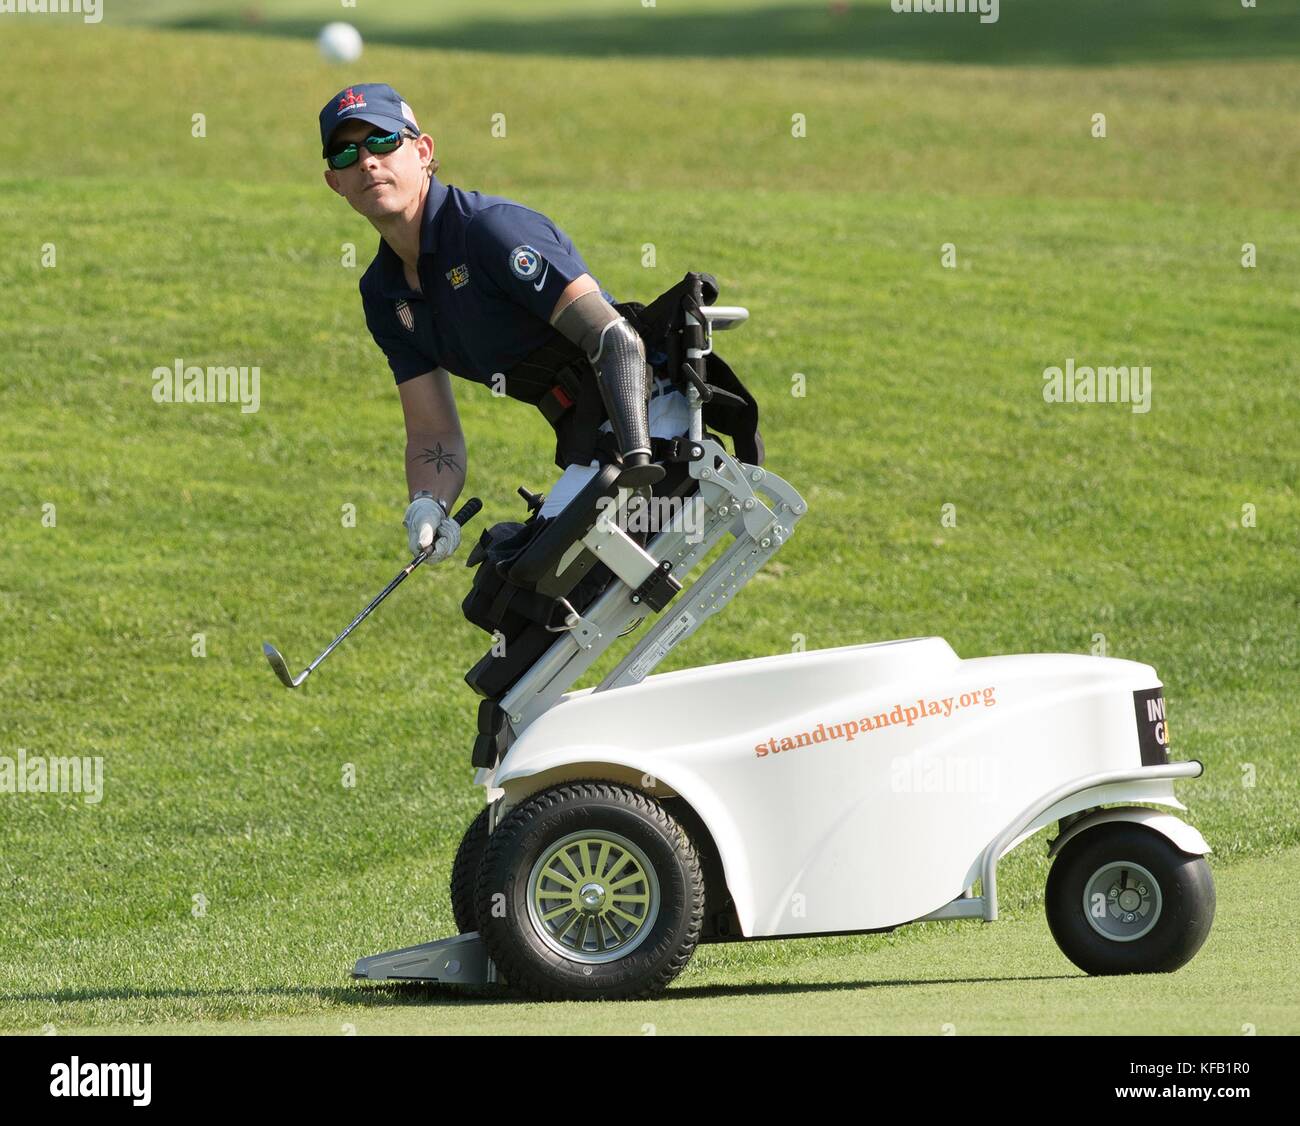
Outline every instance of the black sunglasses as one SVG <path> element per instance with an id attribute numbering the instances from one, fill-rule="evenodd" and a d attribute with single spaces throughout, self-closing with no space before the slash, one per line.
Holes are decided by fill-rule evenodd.
<path id="1" fill-rule="evenodd" d="M 360 142 L 352 142 L 333 148 L 327 156 L 327 161 L 331 168 L 336 170 L 348 167 L 356 163 L 360 157 L 361 144 L 372 154 L 383 155 L 393 152 L 408 138 L 415 139 L 411 133 L 399 130 L 388 134 L 375 133 Z"/>

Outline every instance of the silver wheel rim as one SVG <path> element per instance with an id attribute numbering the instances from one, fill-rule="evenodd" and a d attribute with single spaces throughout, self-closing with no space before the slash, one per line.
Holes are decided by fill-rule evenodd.
<path id="1" fill-rule="evenodd" d="M 642 850 L 622 835 L 606 830 L 585 830 L 567 835 L 546 848 L 530 871 L 527 888 L 528 915 L 533 928 L 546 945 L 569 960 L 587 964 L 602 964 L 624 957 L 641 944 L 652 929 L 660 909 L 660 892 L 655 870 Z"/>
<path id="2" fill-rule="evenodd" d="M 1159 919 L 1162 909 L 1162 898 L 1159 884 L 1148 869 L 1132 861 L 1123 860 L 1109 862 L 1095 871 L 1085 883 L 1083 898 L 1084 916 L 1095 931 L 1108 940 L 1119 942 L 1134 941 L 1149 933 Z"/>

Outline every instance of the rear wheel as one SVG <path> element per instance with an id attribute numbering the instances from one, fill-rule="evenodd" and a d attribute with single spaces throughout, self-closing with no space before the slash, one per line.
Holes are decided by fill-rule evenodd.
<path id="1" fill-rule="evenodd" d="M 1166 836 L 1150 828 L 1127 822 L 1110 822 L 1088 829 L 1067 843 L 1052 865 L 1046 886 L 1045 905 L 1050 930 L 1062 951 L 1076 966 L 1093 975 L 1172 972 L 1191 960 L 1208 936 L 1215 909 L 1215 891 L 1211 872 L 1205 858 L 1181 852 Z"/>
<path id="2" fill-rule="evenodd" d="M 663 990 L 686 965 L 698 941 L 703 920 L 704 888 L 698 856 L 685 830 L 655 801 L 635 789 L 613 783 L 593 781 L 563 784 L 538 793 L 510 811 L 492 833 L 480 867 L 477 898 L 478 920 L 489 953 L 507 982 L 540 999 L 626 999 L 650 997 Z"/>

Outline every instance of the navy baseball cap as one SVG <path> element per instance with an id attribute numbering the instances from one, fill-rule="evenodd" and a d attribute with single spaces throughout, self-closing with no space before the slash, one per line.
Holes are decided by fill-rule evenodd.
<path id="1" fill-rule="evenodd" d="M 396 132 L 406 127 L 417 134 L 421 132 L 408 105 L 392 87 L 386 84 L 359 84 L 345 89 L 330 99 L 319 114 L 323 158 L 327 156 L 330 138 L 338 127 L 352 120 L 359 120 Z"/>

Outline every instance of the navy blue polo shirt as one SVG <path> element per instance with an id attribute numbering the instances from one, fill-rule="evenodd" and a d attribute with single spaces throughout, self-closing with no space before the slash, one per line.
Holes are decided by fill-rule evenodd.
<path id="1" fill-rule="evenodd" d="M 423 293 L 416 293 L 406 283 L 401 260 L 383 239 L 360 284 L 367 324 L 399 383 L 439 367 L 464 378 L 490 384 L 495 373 L 504 373 L 545 343 L 555 331 L 548 321 L 561 294 L 572 281 L 590 271 L 570 239 L 547 216 L 508 199 L 442 184 L 432 177 L 423 210 L 418 271 Z M 615 299 L 602 288 L 601 293 L 612 304 Z"/>

